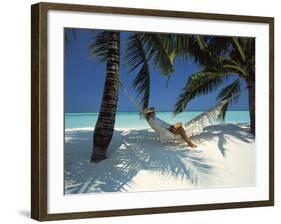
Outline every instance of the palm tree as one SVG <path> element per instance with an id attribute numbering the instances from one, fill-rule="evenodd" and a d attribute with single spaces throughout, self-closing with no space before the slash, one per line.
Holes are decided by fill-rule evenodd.
<path id="1" fill-rule="evenodd" d="M 205 95 L 217 89 L 224 84 L 224 81 L 230 76 L 234 76 L 235 80 L 230 84 L 222 88 L 217 98 L 219 100 L 223 100 L 235 97 L 221 109 L 221 117 L 224 119 L 227 110 L 230 103 L 238 100 L 241 87 L 240 82 L 241 79 L 246 81 L 248 90 L 248 95 L 250 118 L 250 132 L 255 136 L 255 40 L 252 38 L 224 37 L 197 36 L 196 38 L 188 38 L 191 39 L 198 39 L 193 52 L 187 51 L 181 51 L 177 53 L 181 56 L 186 56 L 187 52 L 193 56 L 200 64 L 204 66 L 203 70 L 192 75 L 188 78 L 187 82 L 177 100 L 175 107 L 175 112 L 176 114 L 184 111 L 190 101 L 196 97 L 201 95 Z"/>
<path id="2" fill-rule="evenodd" d="M 93 149 L 91 157 L 91 162 L 98 162 L 106 158 L 106 151 L 111 140 L 113 133 L 114 128 L 118 97 L 119 85 L 119 75 L 120 53 L 120 33 L 112 31 L 105 31 L 100 33 L 97 37 L 95 42 L 92 46 L 92 51 L 93 55 L 101 57 L 101 61 L 106 61 L 106 80 L 105 80 L 103 96 L 98 118 L 97 120 L 93 137 Z"/>
<path id="3" fill-rule="evenodd" d="M 91 158 L 91 162 L 97 162 L 106 159 L 106 152 L 113 136 L 118 99 L 119 85 L 120 44 L 120 32 L 112 31 L 102 31 L 96 37 L 94 42 L 90 47 L 92 55 L 100 58 L 102 62 L 106 62 L 106 78 L 102 100 L 98 118 L 97 120 L 93 137 L 93 148 Z M 163 74 L 168 75 L 173 71 L 173 58 L 172 53 L 167 51 L 164 47 L 163 41 L 160 34 L 146 33 L 139 33 L 137 32 L 130 35 L 127 40 L 124 61 L 129 66 L 129 73 L 138 69 L 139 69 L 135 78 L 132 83 L 132 85 L 143 99 L 141 100 L 143 108 L 147 107 L 149 103 L 150 87 L 149 61 L 152 59 L 155 65 L 161 68 Z"/>

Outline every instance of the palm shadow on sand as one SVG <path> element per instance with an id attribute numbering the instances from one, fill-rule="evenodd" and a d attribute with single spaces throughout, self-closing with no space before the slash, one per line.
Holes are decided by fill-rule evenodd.
<path id="1" fill-rule="evenodd" d="M 174 177 L 190 183 L 194 185 L 200 185 L 201 181 L 207 182 L 206 174 L 210 176 L 215 172 L 217 172 L 216 165 L 204 154 L 204 150 L 191 150 L 178 143 L 160 143 L 155 133 L 147 129 L 141 130 L 115 131 L 113 139 L 107 153 L 108 159 L 98 163 L 89 163 L 89 159 L 92 147 L 92 131 L 80 131 L 68 133 L 67 136 L 72 141 L 66 141 L 65 145 L 64 158 L 65 190 L 65 194 L 108 192 L 126 192 L 133 188 L 134 183 L 133 179 L 139 172 L 144 170 L 157 172 L 168 177 Z M 209 140 L 215 137 L 219 137 L 218 147 L 223 155 L 225 150 L 224 145 L 227 140 L 226 135 L 232 134 L 236 138 L 245 142 L 250 141 L 251 137 L 244 134 L 245 130 L 232 131 L 234 127 L 230 126 L 225 126 L 224 130 L 217 130 L 218 127 L 212 126 L 200 134 L 192 138 L 196 140 L 203 139 Z"/>
<path id="2" fill-rule="evenodd" d="M 242 141 L 248 143 L 252 142 L 254 140 L 254 136 L 250 133 L 249 132 L 249 126 L 244 124 L 237 125 L 237 124 L 228 123 L 224 123 L 224 124 L 213 125 L 205 127 L 203 131 L 199 134 L 192 137 L 192 139 L 198 142 L 200 142 L 200 140 L 208 141 L 213 139 L 216 138 L 218 139 L 218 147 L 222 155 L 225 156 L 225 152 L 227 149 L 225 146 L 228 141 L 229 137 L 234 137 L 234 139 Z"/>

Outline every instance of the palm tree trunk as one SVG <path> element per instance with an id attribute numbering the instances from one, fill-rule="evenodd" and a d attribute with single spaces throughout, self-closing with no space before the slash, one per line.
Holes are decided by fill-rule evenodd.
<path id="1" fill-rule="evenodd" d="M 248 100 L 249 104 L 250 120 L 250 131 L 254 136 L 255 134 L 255 80 L 253 78 L 249 78 L 248 80 L 247 78 L 248 90 Z M 251 77 L 253 77 L 252 75 Z"/>
<path id="2" fill-rule="evenodd" d="M 111 40 L 109 43 L 108 55 L 106 67 L 106 78 L 104 88 L 103 96 L 98 118 L 96 124 L 93 137 L 93 146 L 91 158 L 91 162 L 98 162 L 102 160 L 106 159 L 106 152 L 109 145 L 111 141 L 114 130 L 115 120 L 117 107 L 119 86 L 119 74 L 120 52 L 120 36 L 119 32 L 112 32 Z"/>

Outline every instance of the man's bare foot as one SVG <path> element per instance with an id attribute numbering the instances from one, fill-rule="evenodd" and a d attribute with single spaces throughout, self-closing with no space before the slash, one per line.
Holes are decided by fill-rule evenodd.
<path id="1" fill-rule="evenodd" d="M 188 146 L 192 148 L 196 148 L 197 146 L 197 145 L 191 142 L 190 143 L 189 141 Z"/>

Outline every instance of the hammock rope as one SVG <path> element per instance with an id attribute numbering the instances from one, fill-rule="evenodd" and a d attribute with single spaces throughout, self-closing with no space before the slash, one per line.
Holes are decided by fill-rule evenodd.
<path id="1" fill-rule="evenodd" d="M 119 78 L 119 82 L 125 94 L 138 109 L 143 115 L 143 110 L 141 106 L 142 105 L 139 105 L 127 90 L 121 80 Z"/>

